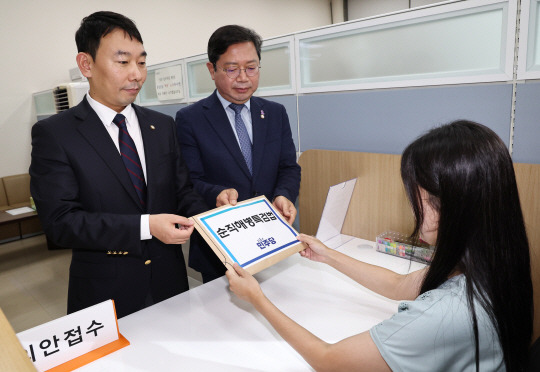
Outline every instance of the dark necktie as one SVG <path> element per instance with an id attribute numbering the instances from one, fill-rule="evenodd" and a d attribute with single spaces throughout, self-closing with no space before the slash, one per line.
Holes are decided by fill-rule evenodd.
<path id="1" fill-rule="evenodd" d="M 240 148 L 250 173 L 252 174 L 252 145 L 245 125 L 243 121 L 241 116 L 241 112 L 244 106 L 243 104 L 241 105 L 230 103 L 229 107 L 235 111 L 235 127 L 240 145 Z"/>
<path id="2" fill-rule="evenodd" d="M 141 163 L 137 150 L 133 140 L 129 134 L 126 125 L 125 116 L 121 114 L 117 114 L 113 120 L 113 123 L 117 125 L 119 129 L 119 145 L 121 156 L 130 177 L 139 197 L 141 203 L 144 207 L 146 200 L 146 196 L 147 190 Z"/>

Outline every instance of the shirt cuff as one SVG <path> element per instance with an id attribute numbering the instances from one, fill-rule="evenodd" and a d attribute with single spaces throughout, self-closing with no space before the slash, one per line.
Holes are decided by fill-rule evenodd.
<path id="1" fill-rule="evenodd" d="M 145 215 L 141 215 L 141 221 L 140 228 L 141 240 L 148 240 L 152 238 L 152 235 L 150 234 L 149 219 L 149 215 L 147 214 Z"/>

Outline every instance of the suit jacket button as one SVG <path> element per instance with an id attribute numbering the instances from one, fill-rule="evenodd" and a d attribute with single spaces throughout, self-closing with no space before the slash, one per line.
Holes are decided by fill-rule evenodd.
<path id="1" fill-rule="evenodd" d="M 151 260 L 146 260 L 145 263 L 145 265 L 149 265 L 151 262 Z"/>
<path id="2" fill-rule="evenodd" d="M 113 251 L 112 254 L 115 255 L 118 253 L 115 251 Z"/>
<path id="3" fill-rule="evenodd" d="M 107 251 L 107 254 L 110 255 L 111 253 L 111 251 Z"/>
<path id="4" fill-rule="evenodd" d="M 122 253 L 124 254 L 122 255 L 127 255 L 129 253 L 126 251 Z"/>

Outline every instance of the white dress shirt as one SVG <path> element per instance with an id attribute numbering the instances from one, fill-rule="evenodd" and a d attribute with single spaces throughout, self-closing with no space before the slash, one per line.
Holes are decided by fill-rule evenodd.
<path id="1" fill-rule="evenodd" d="M 128 131 L 135 144 L 141 163 L 145 178 L 145 183 L 147 177 L 145 155 L 143 142 L 137 115 L 131 104 L 130 104 L 120 113 L 125 116 Z M 90 105 L 99 117 L 114 143 L 120 155 L 119 141 L 118 139 L 119 129 L 112 121 L 117 114 L 117 112 L 97 101 L 92 98 L 88 91 L 86 97 Z M 141 240 L 151 239 L 152 237 L 149 226 L 149 214 L 141 215 Z"/>
<path id="2" fill-rule="evenodd" d="M 217 96 L 224 108 L 227 115 L 233 131 L 240 147 L 240 144 L 236 130 L 235 123 L 235 111 L 231 108 L 229 106 L 231 103 L 221 96 L 216 89 Z M 253 131 L 251 115 L 250 106 L 250 100 L 244 103 L 245 107 L 241 110 L 241 116 L 246 127 L 251 143 L 253 143 Z"/>

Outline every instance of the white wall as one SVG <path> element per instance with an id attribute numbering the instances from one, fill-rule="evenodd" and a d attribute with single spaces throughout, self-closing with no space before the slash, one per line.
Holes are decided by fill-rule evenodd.
<path id="1" fill-rule="evenodd" d="M 218 27 L 227 24 L 239 24 L 255 29 L 263 38 L 267 38 L 331 24 L 330 0 L 237 0 L 233 2 L 222 0 L 160 0 L 152 2 L 139 0 L 95 0 L 91 1 L 71 0 L 54 0 L 48 1 L 20 0 L 16 1 L 3 1 L 0 17 L 0 49 L 2 53 L 2 66 L 0 73 L 0 177 L 13 174 L 27 173 L 30 162 L 31 141 L 30 131 L 36 117 L 31 94 L 49 89 L 70 79 L 68 69 L 76 67 L 75 59 L 76 51 L 74 34 L 82 18 L 98 10 L 110 10 L 124 14 L 135 21 L 141 33 L 148 56 L 148 65 L 204 53 L 209 36 Z"/>

